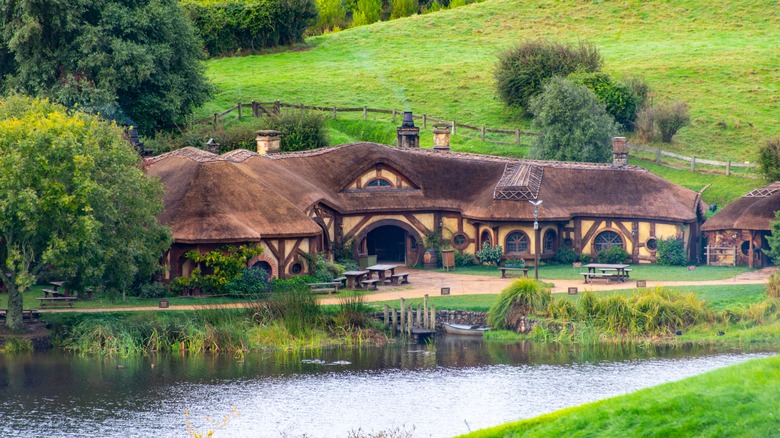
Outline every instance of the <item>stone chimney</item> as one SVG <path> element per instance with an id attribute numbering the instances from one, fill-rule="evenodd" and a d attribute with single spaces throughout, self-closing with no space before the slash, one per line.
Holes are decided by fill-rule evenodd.
<path id="1" fill-rule="evenodd" d="M 433 131 L 434 137 L 434 150 L 439 151 L 450 151 L 450 135 L 451 134 L 450 125 L 446 124 L 436 124 Z"/>
<path id="2" fill-rule="evenodd" d="M 262 130 L 256 132 L 257 136 L 256 137 L 257 153 L 261 155 L 278 152 L 280 151 L 280 140 L 281 132 L 270 130 Z"/>
<path id="3" fill-rule="evenodd" d="M 623 167 L 627 166 L 628 162 L 628 152 L 627 139 L 624 137 L 615 137 L 612 139 L 613 151 L 613 167 Z"/>
<path id="4" fill-rule="evenodd" d="M 414 126 L 413 117 L 412 112 L 406 111 L 408 112 L 404 112 L 403 121 L 401 126 L 397 128 L 397 147 L 402 148 L 419 148 L 419 132 L 420 128 Z"/>

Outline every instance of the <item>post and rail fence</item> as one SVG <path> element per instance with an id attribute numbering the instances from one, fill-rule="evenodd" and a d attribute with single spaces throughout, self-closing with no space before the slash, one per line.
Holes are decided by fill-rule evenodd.
<path id="1" fill-rule="evenodd" d="M 369 113 L 385 114 L 391 115 L 394 122 L 396 117 L 403 114 L 403 110 L 370 108 L 365 106 L 361 107 L 353 107 L 319 106 L 285 103 L 280 101 L 262 102 L 253 100 L 249 103 L 238 103 L 234 106 L 224 111 L 196 121 L 196 123 L 211 122 L 215 124 L 221 119 L 235 111 L 239 121 L 244 117 L 243 109 L 250 109 L 252 117 L 273 116 L 281 115 L 282 108 L 295 109 L 305 111 L 318 111 L 332 114 L 333 119 L 337 118 L 339 113 L 362 113 L 362 119 L 367 121 Z M 651 154 L 654 158 L 641 157 L 635 156 L 635 158 L 667 167 L 678 169 L 689 168 L 691 172 L 706 173 L 713 173 L 702 171 L 701 166 L 724 168 L 725 176 L 730 176 L 734 173 L 732 169 L 756 169 L 757 165 L 753 163 L 744 163 L 728 161 L 719 161 L 686 156 L 658 149 L 629 144 L 628 149 Z M 444 125 L 451 128 L 451 135 L 455 135 L 457 130 L 461 129 L 478 132 L 481 140 L 500 145 L 520 145 L 522 137 L 536 137 L 540 134 L 518 129 L 496 129 L 483 126 L 477 126 L 422 114 L 423 115 L 413 115 L 413 119 L 422 120 L 422 128 L 427 129 L 428 124 Z M 501 141 L 487 137 L 487 134 L 495 134 L 513 136 L 513 141 Z M 663 160 L 663 156 L 689 163 L 678 167 L 667 160 Z M 755 176 L 742 173 L 738 176 L 751 178 Z"/>

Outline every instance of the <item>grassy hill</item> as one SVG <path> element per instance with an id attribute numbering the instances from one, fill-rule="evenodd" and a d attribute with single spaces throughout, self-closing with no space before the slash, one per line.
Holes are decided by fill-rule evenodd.
<path id="1" fill-rule="evenodd" d="M 626 75 L 644 76 L 656 91 L 655 100 L 680 99 L 689 102 L 694 125 L 679 132 L 675 144 L 664 148 L 703 158 L 754 162 L 758 145 L 771 136 L 780 135 L 780 58 L 777 51 L 780 46 L 780 7 L 776 1 L 749 1 L 712 3 L 705 1 L 545 1 L 493 0 L 460 8 L 371 25 L 309 39 L 310 50 L 210 60 L 207 74 L 219 90 L 217 96 L 198 113 L 203 116 L 218 112 L 242 100 L 280 100 L 313 104 L 407 109 L 479 125 L 510 127 L 517 125 L 494 93 L 492 72 L 497 52 L 524 38 L 542 37 L 571 42 L 586 38 L 599 46 L 605 59 L 605 70 L 619 77 Z"/>

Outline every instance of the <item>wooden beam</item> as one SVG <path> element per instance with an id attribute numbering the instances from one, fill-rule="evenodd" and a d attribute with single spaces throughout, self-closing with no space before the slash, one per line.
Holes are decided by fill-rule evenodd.
<path id="1" fill-rule="evenodd" d="M 366 215 L 361 218 L 361 219 L 349 232 L 344 235 L 345 238 L 349 238 L 354 236 L 372 217 L 373 219 L 373 215 Z"/>
<path id="2" fill-rule="evenodd" d="M 414 214 L 404 214 L 403 216 L 416 228 L 424 234 L 428 234 L 432 230 L 429 230 L 419 219 L 418 220 Z"/>
<path id="3" fill-rule="evenodd" d="M 602 220 L 596 220 L 590 228 L 582 238 L 581 243 L 583 245 L 590 241 L 598 230 L 602 223 L 603 223 Z"/>

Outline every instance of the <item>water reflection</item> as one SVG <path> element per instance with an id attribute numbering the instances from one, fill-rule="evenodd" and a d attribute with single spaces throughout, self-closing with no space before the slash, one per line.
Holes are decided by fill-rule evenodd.
<path id="1" fill-rule="evenodd" d="M 198 431 L 210 427 L 206 417 L 222 417 L 236 408 L 239 414 L 216 436 L 298 436 L 323 437 L 346 436 L 350 430 L 378 431 L 396 427 L 415 428 L 415 436 L 449 436 L 515 419 L 523 418 L 685 377 L 728 364 L 740 362 L 763 354 L 725 353 L 706 348 L 643 348 L 612 345 L 595 349 L 572 346 L 542 346 L 529 343 L 510 344 L 484 343 L 478 339 L 448 337 L 437 340 L 435 347 L 421 345 L 284 353 L 272 352 L 247 355 L 245 362 L 238 362 L 229 357 L 205 355 L 192 357 L 163 356 L 126 359 L 73 356 L 59 353 L 0 356 L 0 436 L 185 436 L 185 420 L 190 419 Z"/>

